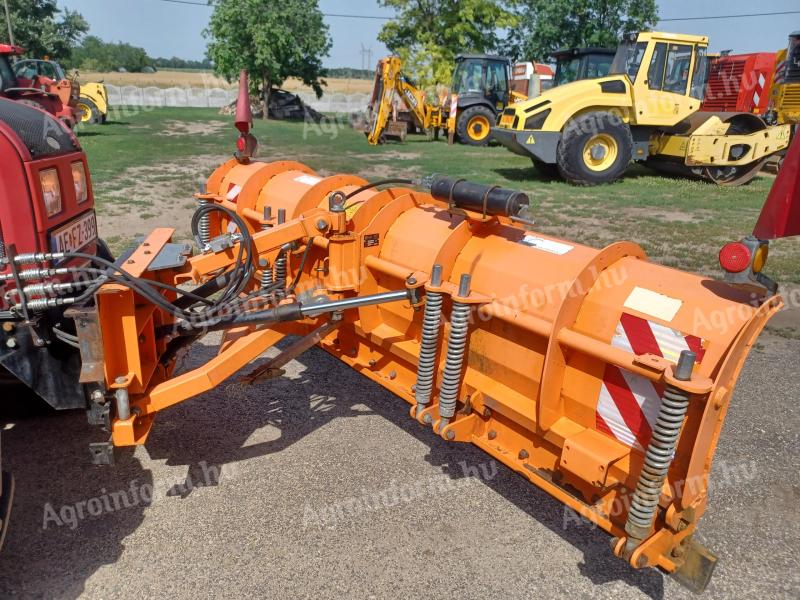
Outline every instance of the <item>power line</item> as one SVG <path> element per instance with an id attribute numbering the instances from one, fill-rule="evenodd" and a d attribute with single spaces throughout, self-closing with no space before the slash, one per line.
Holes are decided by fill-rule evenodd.
<path id="1" fill-rule="evenodd" d="M 670 18 L 664 19 L 660 19 L 659 22 L 691 21 L 700 20 L 712 20 L 736 18 L 741 18 L 785 15 L 800 14 L 800 11 L 784 11 L 782 12 L 756 13 L 727 15 L 717 15 L 701 17 Z"/>
<path id="2" fill-rule="evenodd" d="M 390 20 L 393 18 L 388 16 L 366 15 L 349 14 L 335 13 L 322 13 L 325 17 L 348 18 L 382 20 Z M 212 6 L 206 2 L 201 2 L 189 0 L 159 0 L 157 1 L 186 5 L 208 7 Z"/>
<path id="3" fill-rule="evenodd" d="M 779 16 L 800 14 L 800 10 L 790 11 L 755 13 L 722 15 L 716 15 L 697 17 L 680 17 L 659 19 L 659 23 L 668 22 L 710 20 L 759 17 L 770 16 Z M 342 13 L 322 13 L 325 17 L 363 19 L 380 20 L 391 20 L 395 17 L 372 15 L 346 14 Z M 196 6 L 211 7 L 207 2 L 203 2 L 190 0 L 159 0 L 157 1 L 179 4 Z"/>

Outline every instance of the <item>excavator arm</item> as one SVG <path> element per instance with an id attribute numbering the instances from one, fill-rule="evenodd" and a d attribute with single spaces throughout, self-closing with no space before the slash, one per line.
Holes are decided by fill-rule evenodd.
<path id="1" fill-rule="evenodd" d="M 390 56 L 380 60 L 376 69 L 375 83 L 369 109 L 370 117 L 370 125 L 367 134 L 368 141 L 372 146 L 380 143 L 394 112 L 394 97 L 400 97 L 414 116 L 417 126 L 424 130 L 441 127 L 442 123 L 441 108 L 430 104 L 427 100 L 424 92 L 415 86 L 402 72 L 402 62 L 400 58 L 395 56 Z"/>

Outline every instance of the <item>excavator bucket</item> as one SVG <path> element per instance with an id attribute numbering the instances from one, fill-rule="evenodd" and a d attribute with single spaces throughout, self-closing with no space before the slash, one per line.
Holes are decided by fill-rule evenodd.
<path id="1" fill-rule="evenodd" d="M 796 136 L 788 151 L 755 227 L 753 234 L 756 238 L 767 240 L 800 235 L 800 136 Z"/>

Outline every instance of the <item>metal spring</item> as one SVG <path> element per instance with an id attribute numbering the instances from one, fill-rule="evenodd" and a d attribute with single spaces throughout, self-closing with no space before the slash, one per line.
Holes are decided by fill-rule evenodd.
<path id="1" fill-rule="evenodd" d="M 436 356 L 441 328 L 441 313 L 443 302 L 443 296 L 442 292 L 428 291 L 426 295 L 425 305 L 422 322 L 422 331 L 416 383 L 415 388 L 415 398 L 417 405 L 417 415 L 430 403 L 432 393 L 436 366 Z M 441 275 L 442 269 L 441 265 L 434 265 L 431 276 L 431 284 L 435 286 L 441 285 Z"/>
<path id="2" fill-rule="evenodd" d="M 649 534 L 658 505 L 662 488 L 674 456 L 676 445 L 689 404 L 689 394 L 671 385 L 667 385 L 664 392 L 657 419 L 646 453 L 644 462 L 630 507 L 625 528 L 630 537 L 629 548 L 633 548 Z M 684 351 L 681 355 L 675 374 L 677 379 L 689 380 L 696 356 L 692 352 Z"/>
<path id="3" fill-rule="evenodd" d="M 276 260 L 274 266 L 275 270 L 274 275 L 274 279 L 275 283 L 280 284 L 277 294 L 281 298 L 285 296 L 285 291 L 288 272 L 288 261 L 286 251 L 281 251 Z"/>
<path id="4" fill-rule="evenodd" d="M 271 286 L 274 282 L 273 271 L 269 261 L 265 259 L 259 262 L 262 268 L 261 285 L 262 289 L 265 289 Z"/>
<path id="5" fill-rule="evenodd" d="M 210 222 L 208 212 L 200 218 L 198 227 L 199 231 L 198 232 L 200 240 L 204 245 L 209 243 L 211 239 L 210 230 Z M 197 202 L 201 208 L 208 205 L 210 201 L 206 199 L 201 199 Z"/>
<path id="6" fill-rule="evenodd" d="M 439 414 L 444 426 L 454 414 L 460 387 L 462 369 L 465 355 L 470 313 L 470 305 L 463 302 L 453 301 L 451 316 L 451 326 L 448 341 L 448 345 L 441 387 L 439 405 Z M 469 292 L 469 275 L 462 275 L 459 291 L 459 296 L 467 296 Z"/>

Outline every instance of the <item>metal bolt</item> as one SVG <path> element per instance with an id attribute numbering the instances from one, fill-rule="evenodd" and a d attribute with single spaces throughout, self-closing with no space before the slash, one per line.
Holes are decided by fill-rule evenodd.
<path id="1" fill-rule="evenodd" d="M 453 440 L 455 437 L 455 433 L 453 430 L 449 430 L 446 434 L 446 438 L 449 440 Z"/>
<path id="2" fill-rule="evenodd" d="M 317 222 L 316 226 L 319 231 L 324 231 L 326 230 L 328 226 L 327 222 L 323 219 L 319 218 Z"/>
<path id="3" fill-rule="evenodd" d="M 374 367 L 377 363 L 378 362 L 374 359 L 370 359 L 368 362 L 368 364 L 370 367 Z"/>
<path id="4" fill-rule="evenodd" d="M 264 220 L 271 220 L 272 218 L 272 207 L 270 206 L 265 206 L 263 210 L 264 218 Z"/>
<path id="5" fill-rule="evenodd" d="M 417 281 L 415 277 L 411 276 L 410 275 L 407 279 L 406 283 L 411 286 L 416 285 Z"/>
<path id="6" fill-rule="evenodd" d="M 432 421 L 431 415 L 429 414 L 425 414 L 423 418 L 424 423 L 429 425 Z"/>
<path id="7" fill-rule="evenodd" d="M 129 259 L 128 261 L 127 259 L 127 264 L 134 264 L 135 261 L 133 259 Z"/>
<path id="8" fill-rule="evenodd" d="M 497 435 L 496 431 L 492 430 L 490 430 L 487 436 L 489 440 L 494 440 L 497 436 Z"/>
<path id="9" fill-rule="evenodd" d="M 674 371 L 675 378 L 682 381 L 689 381 L 691 378 L 694 365 L 696 361 L 696 353 L 689 351 L 681 351 L 677 365 Z"/>
<path id="10" fill-rule="evenodd" d="M 434 264 L 431 273 L 430 284 L 437 287 L 441 285 L 442 281 L 442 272 L 443 268 L 441 264 Z"/>
<path id="11" fill-rule="evenodd" d="M 459 296 L 464 297 L 469 296 L 470 292 L 471 278 L 470 274 L 464 273 L 466 274 L 462 274 L 460 279 L 458 293 Z"/>
<path id="12" fill-rule="evenodd" d="M 395 379 L 397 375 L 396 370 L 395 372 L 394 370 L 389 372 L 389 378 L 393 380 L 394 379 Z"/>
<path id="13" fill-rule="evenodd" d="M 126 383 L 127 379 L 125 376 L 119 376 L 115 378 L 115 383 L 119 385 L 122 385 Z"/>
<path id="14" fill-rule="evenodd" d="M 521 460 L 527 459 L 529 457 L 529 453 L 524 449 L 523 449 L 519 451 L 518 458 Z"/>
<path id="15" fill-rule="evenodd" d="M 484 407 L 483 412 L 483 417 L 487 419 L 488 419 L 492 417 L 492 410 L 488 407 Z"/>
<path id="16" fill-rule="evenodd" d="M 12 349 L 17 347 L 17 342 L 15 338 L 10 338 L 6 340 L 6 345 L 7 347 Z"/>
<path id="17" fill-rule="evenodd" d="M 91 395 L 91 398 L 94 402 L 99 403 L 103 401 L 104 397 L 104 395 L 101 390 L 94 390 Z"/>

